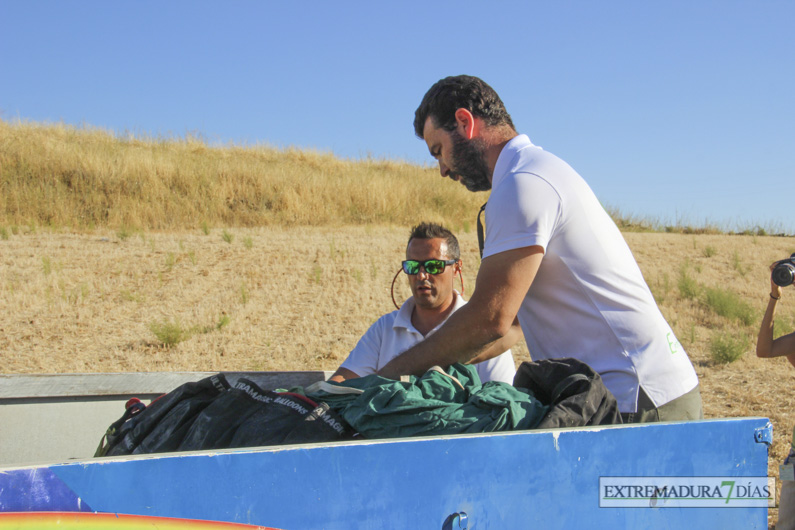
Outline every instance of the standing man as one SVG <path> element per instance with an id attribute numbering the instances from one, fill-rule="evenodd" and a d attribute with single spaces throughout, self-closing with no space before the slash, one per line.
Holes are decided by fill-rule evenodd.
<path id="1" fill-rule="evenodd" d="M 635 422 L 697 419 L 703 417 L 698 380 L 690 360 L 659 310 L 624 239 L 585 181 L 565 162 L 531 143 L 527 136 L 517 134 L 510 117 L 496 92 L 482 80 L 467 75 L 441 79 L 427 92 L 415 114 L 414 128 L 417 136 L 425 140 L 432 156 L 438 161 L 441 175 L 463 183 L 470 191 L 492 190 L 485 212 L 486 230 L 483 257 L 471 301 L 454 314 L 433 336 L 399 356 L 378 372 L 388 377 L 421 372 L 431 365 L 446 365 L 484 356 L 487 348 L 506 334 L 517 315 L 533 359 L 575 357 L 595 369 L 617 400 L 624 422 Z"/>
<path id="2" fill-rule="evenodd" d="M 467 303 L 454 289 L 456 273 L 460 274 L 462 265 L 458 240 L 450 231 L 440 225 L 432 223 L 421 223 L 412 229 L 406 249 L 406 260 L 402 262 L 402 270 L 407 276 L 413 296 L 404 302 L 400 309 L 383 316 L 371 326 L 336 372 L 332 375 L 331 380 L 339 382 L 352 378 L 373 374 L 406 349 L 422 341 L 442 325 L 449 316 Z M 517 324 L 506 337 L 494 344 L 493 354 L 489 352 L 487 360 L 474 364 L 482 382 L 499 381 L 512 384 L 515 373 L 515 365 L 510 348 L 521 336 L 521 331 Z"/>

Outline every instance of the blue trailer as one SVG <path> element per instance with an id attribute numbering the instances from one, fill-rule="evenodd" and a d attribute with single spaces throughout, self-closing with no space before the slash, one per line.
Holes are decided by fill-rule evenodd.
<path id="1" fill-rule="evenodd" d="M 768 447 L 772 440 L 772 426 L 766 418 L 733 418 L 702 421 L 359 441 L 102 458 L 91 457 L 105 428 L 121 414 L 124 401 L 132 396 L 151 398 L 189 380 L 197 380 L 209 374 L 184 374 L 110 374 L 39 376 L 0 376 L 0 528 L 62 528 L 71 520 L 90 528 L 91 518 L 104 516 L 102 527 L 132 528 L 133 521 L 160 521 L 166 529 L 168 523 L 223 528 L 230 523 L 280 529 L 423 528 L 487 529 L 526 528 L 768 528 Z M 267 388 L 303 385 L 328 377 L 329 372 L 245 373 Z"/>

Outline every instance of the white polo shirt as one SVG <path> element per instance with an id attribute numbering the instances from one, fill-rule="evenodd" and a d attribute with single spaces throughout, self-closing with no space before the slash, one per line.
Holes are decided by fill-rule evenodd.
<path id="1" fill-rule="evenodd" d="M 533 360 L 567 357 L 574 357 L 588 364 L 601 375 L 607 388 L 615 395 L 621 412 L 636 412 L 639 383 L 657 407 L 694 389 L 699 381 L 690 360 L 662 315 L 625 240 L 586 182 L 564 161 L 532 144 L 526 135 L 518 135 L 503 148 L 495 167 L 491 193 L 486 209 L 486 232 L 483 258 L 514 249 L 538 245 L 545 249 L 538 272 L 517 314 Z"/>
<path id="2" fill-rule="evenodd" d="M 426 338 L 411 324 L 411 316 L 416 303 L 412 296 L 403 303 L 400 309 L 387 314 L 378 319 L 362 337 L 341 366 L 361 376 L 374 374 L 391 360 Z M 482 382 L 499 381 L 512 384 L 515 373 L 515 366 L 511 351 L 510 349 L 496 357 L 474 365 Z M 461 308 L 467 302 L 456 292 L 453 313 Z M 445 322 L 443 322 L 427 334 L 433 334 Z"/>

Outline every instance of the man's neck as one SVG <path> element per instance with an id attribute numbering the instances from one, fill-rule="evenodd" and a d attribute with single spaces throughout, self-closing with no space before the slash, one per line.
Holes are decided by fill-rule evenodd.
<path id="1" fill-rule="evenodd" d="M 448 302 L 437 308 L 430 309 L 421 307 L 415 304 L 411 317 L 411 322 L 415 329 L 425 336 L 431 331 L 441 324 L 452 313 L 456 300 L 456 295 L 454 294 Z"/>
<path id="2" fill-rule="evenodd" d="M 493 175 L 496 164 L 503 149 L 508 142 L 518 135 L 516 131 L 509 127 L 497 127 L 484 132 L 483 138 L 486 144 L 485 158 L 489 172 L 489 180 L 493 180 Z"/>

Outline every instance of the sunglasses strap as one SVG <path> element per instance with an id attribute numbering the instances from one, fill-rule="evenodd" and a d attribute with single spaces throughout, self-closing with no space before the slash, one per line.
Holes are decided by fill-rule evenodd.
<path id="1" fill-rule="evenodd" d="M 394 277 L 392 281 L 391 288 L 391 295 L 393 303 L 399 311 L 400 307 L 397 303 L 395 299 L 394 290 L 394 286 L 397 279 L 401 272 L 403 272 L 402 266 L 397 272 Z"/>
<path id="2" fill-rule="evenodd" d="M 487 202 L 480 207 L 477 217 L 477 231 L 479 250 L 481 260 L 482 259 L 484 248 L 484 227 L 482 222 L 481 217 L 487 205 Z"/>

